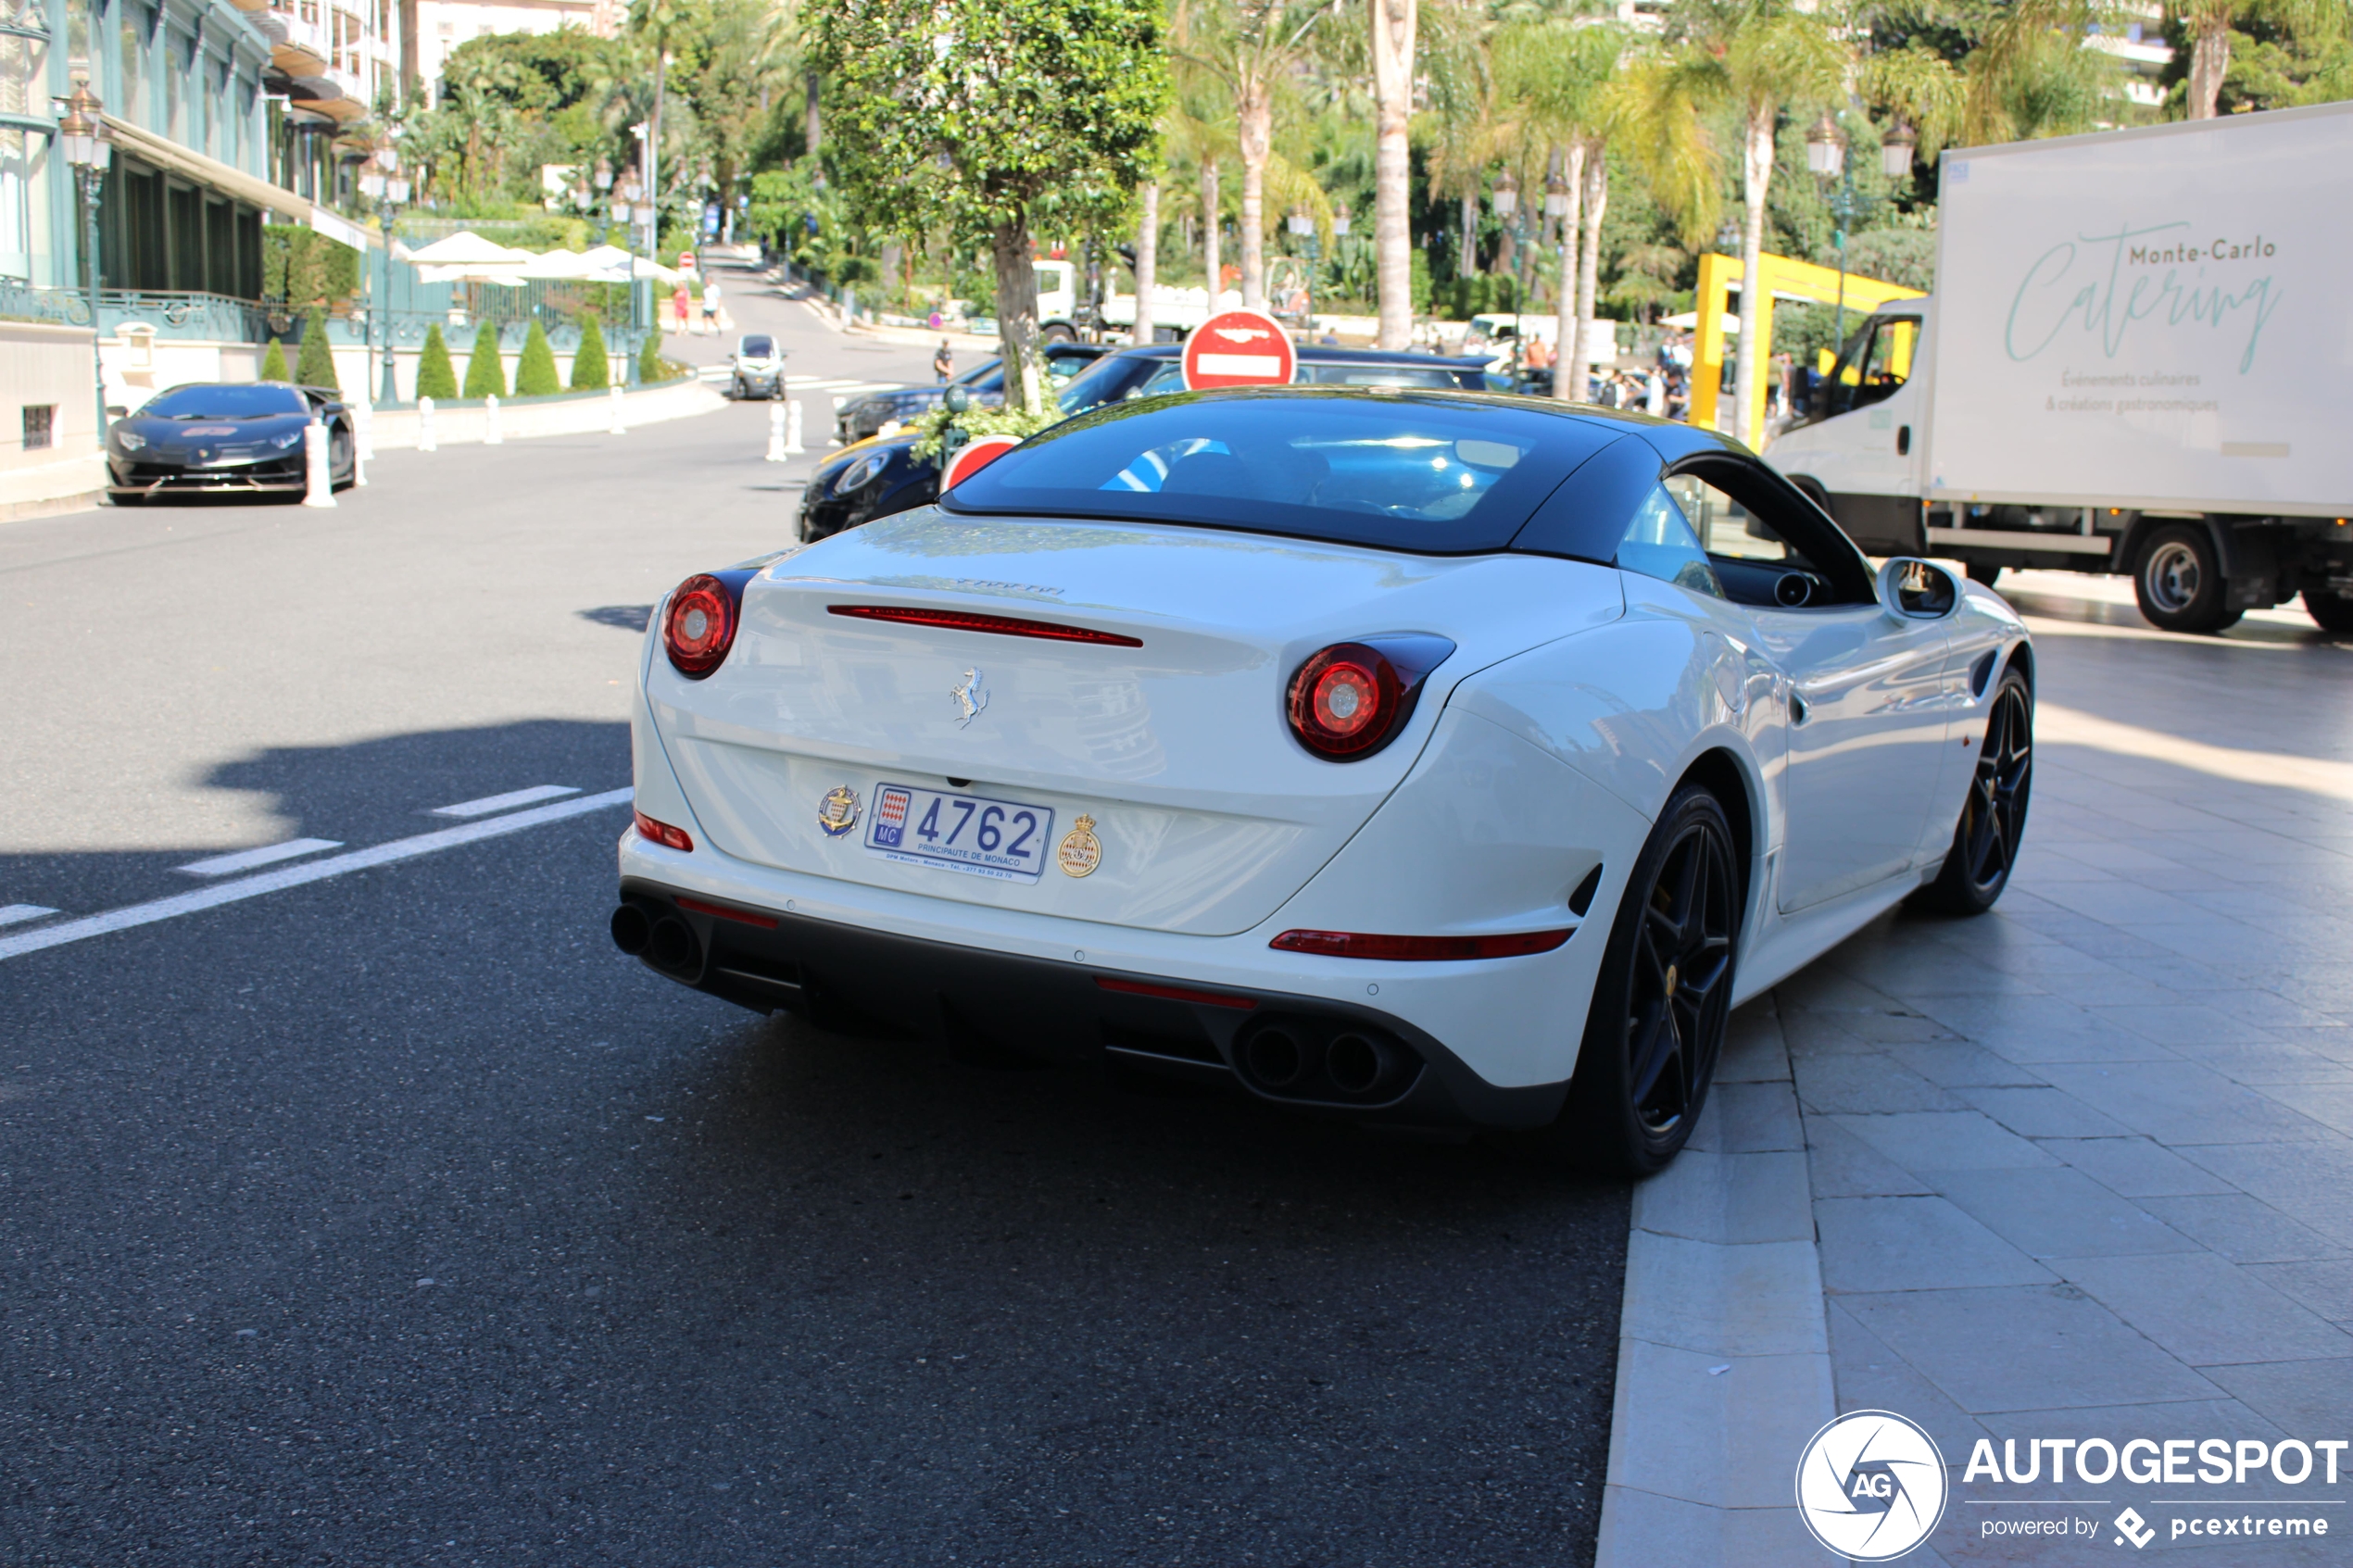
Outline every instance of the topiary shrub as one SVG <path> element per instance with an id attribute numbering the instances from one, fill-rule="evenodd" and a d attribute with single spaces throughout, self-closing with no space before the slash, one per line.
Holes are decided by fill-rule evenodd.
<path id="1" fill-rule="evenodd" d="M 313 308 L 307 317 L 299 345 L 295 379 L 298 384 L 340 391 L 327 333 L 326 318 L 323 309 Z"/>
<path id="2" fill-rule="evenodd" d="M 663 361 L 660 350 L 661 332 L 658 329 L 648 333 L 638 358 L 638 375 L 640 381 L 648 383 L 660 382 L 664 376 Z"/>
<path id="3" fill-rule="evenodd" d="M 608 352 L 598 318 L 593 312 L 582 317 L 583 336 L 575 355 L 570 380 L 571 389 L 582 391 L 604 390 L 610 383 Z"/>
<path id="4" fill-rule="evenodd" d="M 498 330 L 496 324 L 485 322 L 478 326 L 469 359 L 462 395 L 469 399 L 496 395 L 503 397 L 509 395 L 504 365 L 498 347 Z"/>
<path id="5" fill-rule="evenodd" d="M 265 382 L 285 382 L 291 379 L 282 343 L 274 337 L 270 342 L 260 367 L 259 379 Z"/>
<path id="6" fill-rule="evenodd" d="M 530 325 L 516 371 L 514 393 L 518 397 L 554 395 L 562 390 L 550 345 L 542 325 L 535 319 Z"/>
<path id="7" fill-rule="evenodd" d="M 416 387 L 416 395 L 439 400 L 454 399 L 459 394 L 459 384 L 452 361 L 439 325 L 431 325 L 421 355 Z"/>

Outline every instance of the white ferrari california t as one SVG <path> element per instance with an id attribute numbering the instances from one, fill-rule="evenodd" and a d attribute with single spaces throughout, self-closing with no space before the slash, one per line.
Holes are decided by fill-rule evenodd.
<path id="1" fill-rule="evenodd" d="M 1805 495 L 1738 445 L 1685 426 L 1549 401 L 1471 393 L 1285 387 L 1179 395 L 1110 405 L 1030 438 L 929 505 L 799 549 L 687 579 L 655 611 L 633 711 L 635 822 L 622 842 L 615 942 L 663 975 L 748 1007 L 1220 1082 L 1283 1105 L 1364 1121 L 1547 1130 L 1567 1152 L 1626 1171 L 1655 1171 L 1684 1143 L 1707 1095 L 1730 1011 L 1906 897 L 1957 914 L 1986 909 L 2007 884 L 2029 804 L 2033 663 L 2022 623 L 1995 595 L 1923 559 L 1872 565 Z"/>

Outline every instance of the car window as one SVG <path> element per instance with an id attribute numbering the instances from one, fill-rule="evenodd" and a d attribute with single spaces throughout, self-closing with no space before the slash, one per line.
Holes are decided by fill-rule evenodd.
<path id="1" fill-rule="evenodd" d="M 1702 547 L 1698 536 L 1674 495 L 1663 484 L 1655 485 L 1637 507 L 1619 542 L 1614 563 L 1622 570 L 1674 584 L 1717 598 L 1727 596 Z"/>
<path id="2" fill-rule="evenodd" d="M 739 353 L 743 358 L 762 358 L 773 357 L 774 350 L 774 340 L 767 336 L 747 336 L 741 340 Z"/>
<path id="3" fill-rule="evenodd" d="M 1143 395 L 1143 386 L 1160 366 L 1156 360 L 1109 356 L 1089 363 L 1063 384 L 1057 395 L 1058 405 L 1064 415 L 1075 415 L 1128 396 Z"/>
<path id="4" fill-rule="evenodd" d="M 1779 563 L 1793 560 L 1794 553 L 1767 525 L 1734 498 L 1693 474 L 1677 474 L 1663 483 L 1708 556 Z"/>
<path id="5" fill-rule="evenodd" d="M 1348 363 L 1310 363 L 1300 366 L 1297 380 L 1305 383 L 1368 387 L 1424 388 L 1438 390 L 1457 389 L 1460 384 L 1455 370 L 1435 367 L 1391 366 Z"/>
<path id="6" fill-rule="evenodd" d="M 1886 399 L 1907 382 L 1920 325 L 1918 317 L 1872 317 L 1850 339 L 1831 374 L 1830 385 L 1824 394 L 1828 415 L 1843 413 Z"/>
<path id="7" fill-rule="evenodd" d="M 1617 433 L 1547 413 L 1472 404 L 1410 391 L 1372 396 L 1333 389 L 1265 388 L 1122 401 L 1076 417 L 991 463 L 950 493 L 950 511 L 1127 518 L 1239 529 L 1433 553 L 1502 550 L 1562 479 Z"/>
<path id="8" fill-rule="evenodd" d="M 241 384 L 195 384 L 174 387 L 154 398 L 139 410 L 141 416 L 172 419 L 242 418 L 308 412 L 304 395 L 292 387 L 267 383 Z"/>

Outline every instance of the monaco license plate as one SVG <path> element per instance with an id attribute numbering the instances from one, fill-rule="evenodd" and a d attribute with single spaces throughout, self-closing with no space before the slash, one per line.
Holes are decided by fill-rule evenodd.
<path id="1" fill-rule="evenodd" d="M 888 859 L 1005 880 L 1036 882 L 1041 873 L 1051 834 L 1053 813 L 1050 808 L 885 783 L 877 790 L 864 841 L 867 848 Z"/>

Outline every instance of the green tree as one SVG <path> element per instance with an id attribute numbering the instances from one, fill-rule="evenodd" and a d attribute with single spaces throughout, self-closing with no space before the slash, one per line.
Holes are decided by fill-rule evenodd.
<path id="1" fill-rule="evenodd" d="M 549 395 L 562 390 L 550 345 L 541 323 L 535 319 L 530 325 L 517 368 L 514 387 L 516 396 Z"/>
<path id="2" fill-rule="evenodd" d="M 1744 220 L 1741 235 L 1744 280 L 1759 276 L 1768 198 L 1776 162 L 1776 132 L 1781 113 L 1790 107 L 1843 101 L 1850 58 L 1847 44 L 1827 14 L 1796 8 L 1795 0 L 1723 0 L 1697 13 L 1700 28 L 1686 63 L 1705 91 L 1730 104 L 1739 115 Z M 1763 369 L 1757 351 L 1757 325 L 1762 291 L 1752 285 L 1742 289 L 1732 433 L 1736 439 L 1754 442 L 1757 433 L 1747 427 Z"/>
<path id="3" fill-rule="evenodd" d="M 464 397 L 472 399 L 494 395 L 504 397 L 508 393 L 503 359 L 498 347 L 499 329 L 495 323 L 484 322 L 478 326 L 468 362 L 463 391 Z"/>
<path id="4" fill-rule="evenodd" d="M 427 337 L 421 353 L 416 386 L 416 395 L 442 400 L 453 399 L 459 395 L 459 384 L 450 357 L 438 322 L 429 326 Z"/>
<path id="5" fill-rule="evenodd" d="M 329 342 L 325 312 L 314 307 L 306 319 L 299 345 L 295 379 L 298 384 L 340 391 Z"/>
<path id="6" fill-rule="evenodd" d="M 1267 217 L 1265 198 L 1273 145 L 1275 94 L 1302 68 L 1315 24 L 1336 8 L 1318 0 L 1223 0 L 1180 8 L 1176 44 L 1183 56 L 1224 83 L 1232 95 L 1236 118 L 1238 157 L 1243 169 L 1239 232 L 1241 295 L 1245 307 L 1265 307 L 1265 237 Z"/>
<path id="7" fill-rule="evenodd" d="M 285 382 L 291 379 L 283 344 L 273 336 L 268 345 L 260 369 L 259 379 L 266 382 Z"/>
<path id="8" fill-rule="evenodd" d="M 591 311 L 582 317 L 582 340 L 575 353 L 570 382 L 572 389 L 577 391 L 603 390 L 609 385 L 610 376 L 608 352 L 598 317 Z"/>
<path id="9" fill-rule="evenodd" d="M 2234 39 L 2246 40 L 2233 30 L 2241 21 L 2267 24 L 2307 46 L 2342 41 L 2353 32 L 2353 7 L 2345 0 L 2168 0 L 2165 10 L 2189 35 L 2191 46 L 2186 82 L 2185 110 L 2188 119 L 2214 118 L 2231 64 Z"/>
<path id="10" fill-rule="evenodd" d="M 1169 92 L 1158 5 L 1152 0 L 813 0 L 812 65 L 824 79 L 832 124 L 827 154 L 856 217 L 892 232 L 949 231 L 957 241 L 987 240 L 994 262 L 997 307 L 1009 406 L 1026 408 L 1040 380 L 1032 222 L 1050 198 L 1057 223 L 1076 232 L 1108 229 L 1124 219 L 1132 189 L 1153 172 L 1159 119 Z"/>

